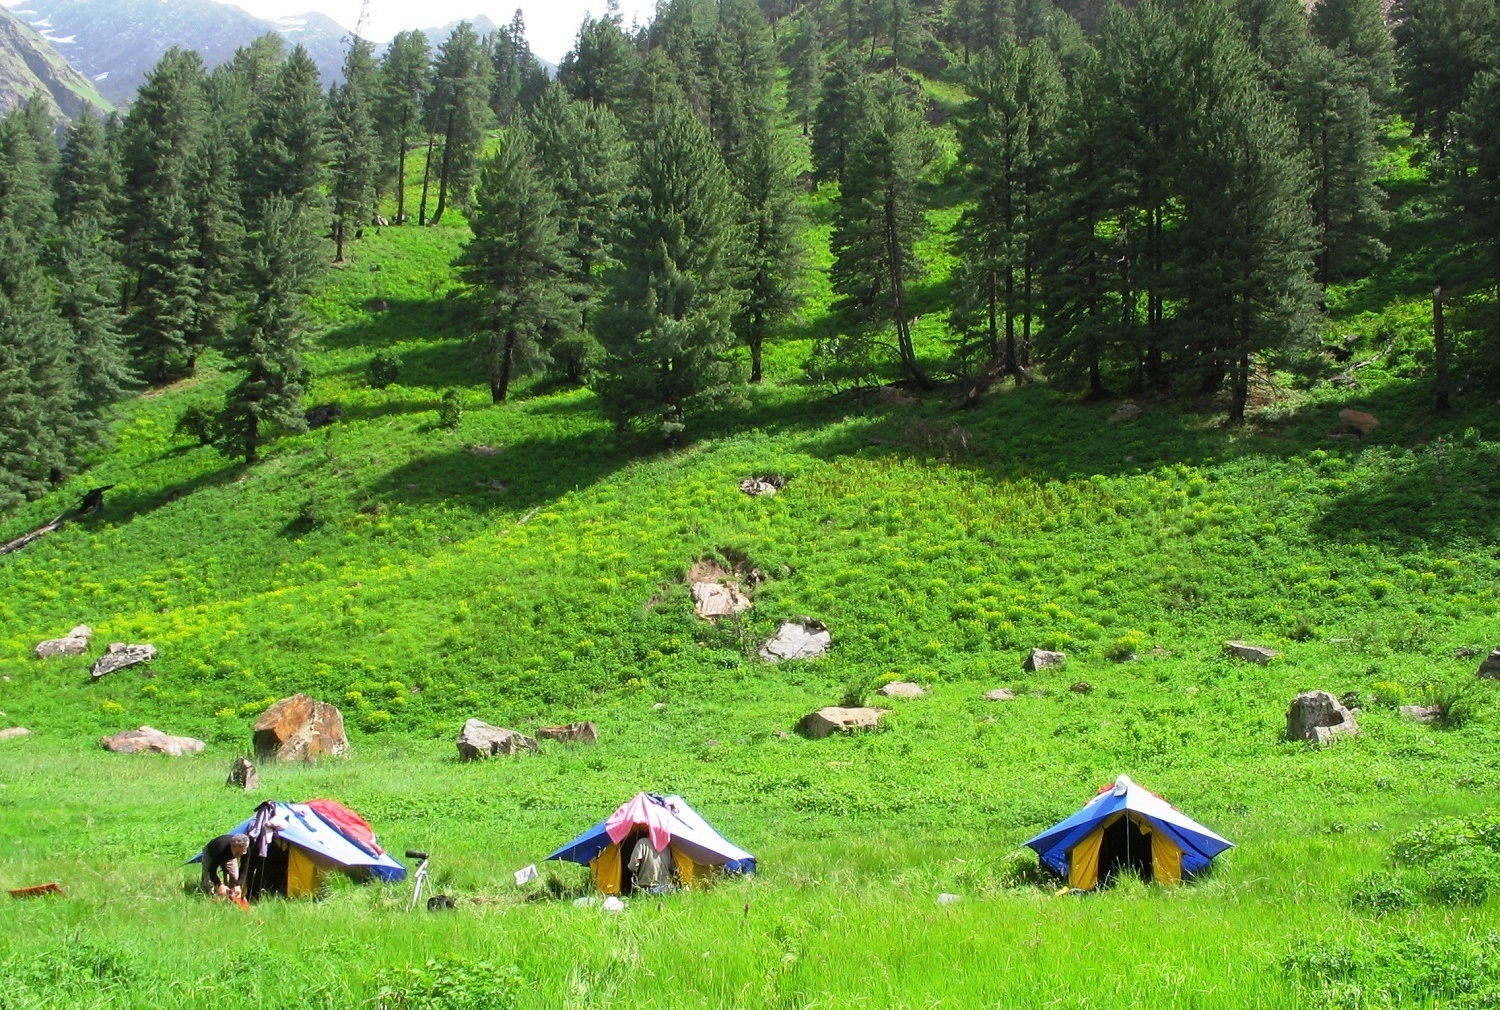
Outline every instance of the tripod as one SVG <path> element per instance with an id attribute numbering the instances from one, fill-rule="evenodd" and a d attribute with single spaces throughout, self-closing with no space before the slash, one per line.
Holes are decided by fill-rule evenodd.
<path id="1" fill-rule="evenodd" d="M 414 890 L 407 909 L 408 912 L 413 911 L 420 899 L 423 888 L 429 877 L 429 857 L 426 852 L 414 850 L 406 850 L 406 858 L 420 860 L 414 878 Z"/>

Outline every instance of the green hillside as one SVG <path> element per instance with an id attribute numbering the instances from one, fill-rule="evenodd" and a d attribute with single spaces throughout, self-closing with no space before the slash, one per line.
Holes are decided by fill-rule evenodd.
<path id="1" fill-rule="evenodd" d="M 92 82 L 73 69 L 51 44 L 7 9 L 0 8 L 0 111 L 6 111 L 38 94 L 56 118 L 75 118 L 88 108 L 107 114 L 113 106 L 97 92 Z"/>
<path id="2" fill-rule="evenodd" d="M 1500 794 L 1495 686 L 1473 672 L 1497 641 L 1500 409 L 1479 386 L 1463 388 L 1449 414 L 1430 411 L 1420 263 L 1443 252 L 1425 178 L 1402 169 L 1387 183 L 1399 199 L 1388 260 L 1370 281 L 1335 291 L 1330 340 L 1352 334 L 1357 389 L 1270 372 L 1254 390 L 1247 425 L 1225 426 L 1222 402 L 1142 400 L 1138 419 L 1111 422 L 1119 402 L 1087 403 L 1041 383 L 999 388 L 972 411 L 953 411 L 954 391 L 829 393 L 802 375 L 813 337 L 834 326 L 823 274 L 812 275 L 809 308 L 767 352 L 768 383 L 692 427 L 685 447 L 663 452 L 658 436 L 615 433 L 590 392 L 533 379 L 499 407 L 468 357 L 450 262 L 469 233 L 465 223 L 369 230 L 313 297 L 318 336 L 307 403 L 341 406 L 340 422 L 278 441 L 249 468 L 173 432 L 184 409 L 219 399 L 232 380 L 207 358 L 196 377 L 125 403 L 110 454 L 67 485 L 6 519 L 0 539 L 40 526 L 95 486 L 112 485 L 103 510 L 0 560 L 0 724 L 29 726 L 32 738 L 0 741 L 0 883 L 62 882 L 65 898 L 0 904 L 0 1006 L 674 1006 L 1483 1006 L 1499 992 L 1496 901 L 1445 903 L 1379 872 L 1403 834 L 1440 816 L 1483 814 Z M 371 819 L 387 848 L 430 850 L 440 888 L 465 900 L 449 916 L 403 912 L 408 889 L 335 887 L 321 903 L 264 903 L 247 915 L 188 896 L 180 863 L 264 798 L 339 797 Z M 519 890 L 509 878 L 642 789 L 680 793 L 760 861 L 761 874 L 709 892 L 637 899 L 618 917 L 548 897 L 581 895 L 585 874 L 568 865 Z M 1056 896 L 1020 844 L 1125 772 L 1238 844 L 1206 878 L 1176 891 L 1128 883 L 1092 897 Z M 267 767 L 252 798 L 221 786 L 267 703 L 300 690 L 342 706 L 355 754 L 313 767 Z M 587 718 L 600 725 L 600 743 L 461 767 L 451 739 L 468 717 L 522 729 Z M 788 733 L 814 707 L 865 699 L 894 678 L 923 683 L 929 697 L 900 702 L 880 734 L 812 741 Z M 697 619 L 683 578 L 694 561 L 745 559 L 768 575 L 743 622 Z M 1287 703 L 1307 689 L 1359 693 L 1362 736 L 1322 749 L 1282 740 Z M 36 661 L 33 646 L 81 622 L 106 641 L 153 642 L 158 660 L 89 684 L 88 657 Z M 937 190 L 918 352 L 938 358 L 953 193 Z M 97 736 L 145 724 L 208 741 L 204 754 L 175 760 L 106 755 Z M 835 643 L 826 659 L 769 665 L 754 654 L 783 618 L 824 620 Z M 1367 439 L 1329 438 L 1345 406 L 1374 413 L 1382 424 Z M 814 265 L 827 265 L 827 188 L 809 200 Z M 1227 657 L 1223 642 L 1242 637 L 1283 653 L 1264 669 Z M 1453 712 L 1447 728 L 1402 719 L 1396 706 L 1437 700 Z M 1068 652 L 1066 668 L 1023 674 L 1021 660 L 1034 645 Z M 367 368 L 378 351 L 400 356 L 399 381 L 375 389 Z M 1437 866 L 1432 883 L 1486 881 L 1491 865 Z M 770 473 L 788 478 L 775 497 L 747 498 L 738 481 Z M 456 390 L 464 412 L 452 429 L 439 424 L 444 394 Z"/>

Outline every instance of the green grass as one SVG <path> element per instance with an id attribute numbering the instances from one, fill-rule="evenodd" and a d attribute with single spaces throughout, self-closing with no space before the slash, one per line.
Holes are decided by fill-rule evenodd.
<path id="1" fill-rule="evenodd" d="M 210 359 L 198 378 L 123 406 L 115 450 L 69 486 L 5 519 L 0 538 L 38 526 L 95 484 L 115 484 L 100 518 L 68 526 L 0 563 L 0 726 L 29 725 L 35 737 L 0 743 L 0 885 L 61 881 L 65 899 L 0 903 L 0 1006 L 369 1006 L 411 965 L 473 989 L 483 961 L 503 968 L 490 1005 L 531 1007 L 1342 1006 L 1476 1002 L 1498 985 L 1492 949 L 1500 908 L 1421 904 L 1388 916 L 1355 908 L 1349 895 L 1389 859 L 1394 835 L 1436 817 L 1492 810 L 1500 799 L 1500 686 L 1479 682 L 1470 719 L 1451 731 L 1413 724 L 1393 710 L 1474 675 L 1455 649 L 1495 647 L 1500 408 L 1471 392 L 1445 417 L 1427 411 L 1419 334 L 1361 372 L 1359 391 L 1289 381 L 1259 390 L 1249 426 L 1225 427 L 1215 404 L 1149 404 L 1136 422 L 1109 424 L 1113 404 L 1081 404 L 1041 384 L 999 390 L 974 411 L 949 414 L 945 397 L 902 403 L 809 388 L 800 369 L 815 336 L 834 331 L 827 280 L 828 187 L 809 199 L 813 267 L 806 309 L 767 353 L 768 383 L 716 417 L 695 420 L 688 447 L 665 454 L 646 436 L 616 437 L 587 392 L 529 379 L 499 408 L 466 355 L 449 262 L 466 233 L 457 214 L 438 228 L 371 228 L 311 302 L 320 327 L 308 403 L 338 402 L 348 417 L 329 428 L 281 439 L 250 469 L 172 435 L 184 407 L 221 395 L 229 380 Z M 453 915 L 404 914 L 405 888 L 336 887 L 321 903 L 264 903 L 247 915 L 182 894 L 183 860 L 262 798 L 339 797 L 370 817 L 388 848 L 431 850 L 440 886 L 468 901 Z M 679 792 L 761 861 L 761 875 L 704 893 L 637 901 L 621 916 L 522 895 L 509 873 L 540 858 L 639 789 Z M 1032 884 L 1016 847 L 1123 771 L 1238 843 L 1207 878 L 1175 892 L 1134 885 L 1079 899 Z M 265 703 L 300 689 L 341 705 L 355 755 L 315 767 L 268 767 L 254 797 L 223 789 L 223 777 Z M 1421 292 L 1402 272 L 1433 235 L 1419 229 L 1373 280 L 1338 294 L 1336 326 L 1357 325 L 1362 361 L 1413 311 Z M 600 744 L 462 767 L 451 739 L 468 716 L 523 729 L 576 718 L 599 722 Z M 930 698 L 898 703 L 885 733 L 815 742 L 784 735 L 804 712 L 897 676 L 929 685 Z M 738 627 L 695 619 L 681 577 L 697 557 L 742 551 L 771 577 Z M 1323 751 L 1280 740 L 1288 700 L 1310 688 L 1362 694 L 1362 736 Z M 103 641 L 153 641 L 159 660 L 90 685 L 86 659 L 34 660 L 32 646 L 82 621 Z M 953 202 L 936 201 L 917 334 L 930 361 L 940 354 Z M 819 662 L 768 666 L 747 655 L 785 617 L 808 614 L 830 624 L 835 650 Z M 97 736 L 146 723 L 209 741 L 204 755 L 174 760 L 105 755 Z M 1376 412 L 1383 426 L 1365 443 L 1327 439 L 1344 405 Z M 1242 636 L 1284 651 L 1265 669 L 1228 660 L 1221 643 Z M 1019 661 L 1031 645 L 1066 649 L 1067 669 L 1023 675 Z M 403 360 L 398 383 L 371 389 L 367 361 L 387 349 Z M 738 480 L 769 471 L 791 478 L 775 498 L 743 497 Z M 453 431 L 435 426 L 441 396 L 458 388 L 467 410 Z M 983 691 L 1013 686 L 1015 702 L 985 703 Z M 1397 214 L 1427 196 L 1419 179 Z"/>

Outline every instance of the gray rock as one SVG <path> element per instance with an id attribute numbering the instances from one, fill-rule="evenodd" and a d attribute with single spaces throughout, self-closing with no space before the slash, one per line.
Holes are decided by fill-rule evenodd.
<path id="1" fill-rule="evenodd" d="M 985 700 L 994 702 L 1014 700 L 1015 695 L 1011 689 L 1003 688 L 999 688 L 988 692 L 983 696 Z"/>
<path id="2" fill-rule="evenodd" d="M 1271 660 L 1280 656 L 1279 652 L 1270 648 L 1251 644 L 1240 641 L 1227 641 L 1224 646 L 1227 652 L 1239 659 L 1265 666 Z"/>
<path id="3" fill-rule="evenodd" d="M 719 617 L 733 617 L 752 607 L 752 601 L 741 592 L 739 584 L 731 579 L 720 582 L 692 582 L 690 589 L 696 613 L 701 617 L 708 619 L 715 619 Z"/>
<path id="4" fill-rule="evenodd" d="M 910 699 L 921 698 L 927 694 L 926 690 L 916 683 L 898 681 L 883 685 L 878 692 L 887 697 Z"/>
<path id="5" fill-rule="evenodd" d="M 848 733 L 876 730 L 889 710 L 876 708 L 848 708 L 829 706 L 808 714 L 798 723 L 798 730 L 809 739 L 822 739 L 839 732 Z"/>
<path id="6" fill-rule="evenodd" d="M 96 680 L 126 667 L 154 660 L 157 654 L 156 648 L 149 644 L 128 644 L 116 642 L 109 645 L 106 653 L 97 659 L 91 669 L 91 677 Z"/>
<path id="7" fill-rule="evenodd" d="M 464 725 L 455 743 L 462 761 L 471 761 L 499 754 L 508 755 L 523 751 L 534 752 L 538 749 L 537 741 L 516 731 L 488 724 L 478 719 L 469 719 Z"/>
<path id="8" fill-rule="evenodd" d="M 556 726 L 541 727 L 537 732 L 537 738 L 559 742 L 592 744 L 598 742 L 598 732 L 596 724 L 590 721 Z"/>
<path id="9" fill-rule="evenodd" d="M 0 740 L 17 739 L 28 737 L 32 735 L 32 731 L 26 728 L 18 726 L 0 729 Z"/>
<path id="10" fill-rule="evenodd" d="M 808 659 L 824 655 L 831 646 L 831 634 L 821 622 L 805 618 L 798 621 L 783 622 L 776 635 L 764 644 L 759 653 L 763 660 L 774 662 L 790 659 Z"/>
<path id="11" fill-rule="evenodd" d="M 340 709 L 300 693 L 276 702 L 260 715 L 252 728 L 255 755 L 261 759 L 313 761 L 321 757 L 343 755 L 350 750 Z"/>
<path id="12" fill-rule="evenodd" d="M 1092 692 L 1093 688 L 1091 684 L 1085 681 L 1080 681 L 1070 685 L 1069 691 L 1079 694 L 1088 694 Z"/>
<path id="13" fill-rule="evenodd" d="M 81 655 L 87 652 L 93 632 L 87 625 L 77 625 L 66 636 L 41 642 L 36 645 L 35 651 L 38 658 L 71 655 Z"/>
<path id="14" fill-rule="evenodd" d="M 1432 723 L 1440 720 L 1442 715 L 1441 710 L 1438 706 L 1407 705 L 1398 707 L 1398 712 L 1401 716 L 1420 723 Z"/>
<path id="15" fill-rule="evenodd" d="M 1359 728 L 1352 713 L 1331 693 L 1324 691 L 1311 691 L 1298 694 L 1288 710 L 1286 735 L 1288 739 L 1327 744 L 1340 735 L 1358 735 Z"/>
<path id="16" fill-rule="evenodd" d="M 1138 405 L 1131 403 L 1123 403 L 1111 415 L 1108 420 L 1112 423 L 1134 420 L 1142 414 L 1142 410 Z"/>
<path id="17" fill-rule="evenodd" d="M 1034 672 L 1047 669 L 1064 667 L 1068 658 L 1065 653 L 1033 648 L 1023 663 L 1022 670 L 1028 672 Z"/>
<path id="18" fill-rule="evenodd" d="M 184 754 L 201 752 L 205 745 L 203 741 L 194 738 L 173 736 L 148 726 L 143 726 L 135 730 L 126 730 L 111 736 L 100 738 L 100 745 L 111 752 L 129 754 L 151 752 L 177 757 Z"/>
<path id="19" fill-rule="evenodd" d="M 949 906 L 957 904 L 962 900 L 960 895 L 947 892 L 942 892 L 937 897 L 937 904 L 941 906 Z"/>
<path id="20" fill-rule="evenodd" d="M 1500 648 L 1495 648 L 1481 663 L 1477 671 L 1477 677 L 1493 679 L 1500 679 Z"/>

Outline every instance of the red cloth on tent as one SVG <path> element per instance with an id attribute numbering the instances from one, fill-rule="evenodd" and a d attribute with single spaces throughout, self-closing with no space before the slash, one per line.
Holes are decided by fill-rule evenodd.
<path id="1" fill-rule="evenodd" d="M 665 850 L 670 843 L 671 835 L 670 826 L 671 814 L 663 804 L 653 801 L 646 793 L 639 793 L 619 807 L 605 822 L 606 832 L 613 843 L 619 844 L 637 826 L 646 827 L 653 847 L 658 852 Z"/>
<path id="2" fill-rule="evenodd" d="M 312 799 L 305 804 L 356 845 L 375 856 L 384 855 L 384 850 L 377 844 L 373 828 L 362 817 L 340 803 L 329 799 Z"/>

